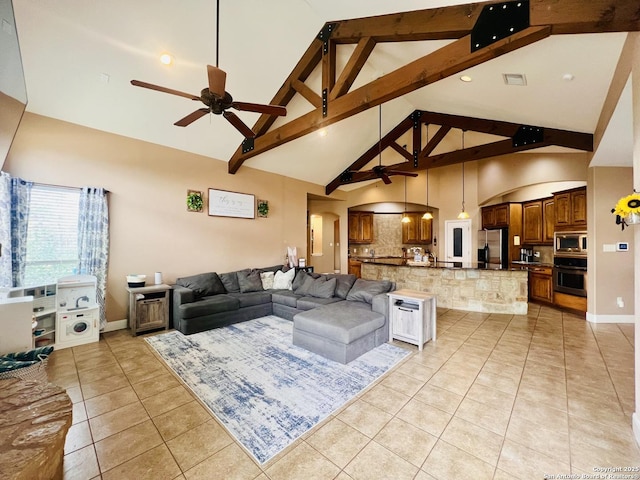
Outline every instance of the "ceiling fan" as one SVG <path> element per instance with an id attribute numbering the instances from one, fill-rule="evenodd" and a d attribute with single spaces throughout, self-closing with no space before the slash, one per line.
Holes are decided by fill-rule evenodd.
<path id="1" fill-rule="evenodd" d="M 226 72 L 218 68 L 219 46 L 219 0 L 217 4 L 216 45 L 216 67 L 207 64 L 208 86 L 202 89 L 199 96 L 160 86 L 136 80 L 131 80 L 132 85 L 184 97 L 197 101 L 201 101 L 207 108 L 200 108 L 174 123 L 174 125 L 184 127 L 209 113 L 224 116 L 245 138 L 255 138 L 256 134 L 234 113 L 228 110 L 232 108 L 241 111 L 247 111 L 271 115 L 286 116 L 286 108 L 279 105 L 260 104 L 234 101 L 231 95 L 225 90 L 226 78 Z"/>
<path id="2" fill-rule="evenodd" d="M 392 183 L 390 177 L 392 175 L 399 175 L 407 177 L 418 177 L 417 173 L 402 171 L 404 170 L 396 170 L 391 166 L 385 166 L 381 164 L 382 141 L 381 122 L 382 113 L 381 109 L 382 105 L 379 105 L 379 133 L 378 154 L 379 164 L 375 166 L 370 170 L 365 171 L 355 170 L 347 170 L 341 174 L 341 179 L 342 183 L 353 183 L 380 178 L 387 185 Z"/>

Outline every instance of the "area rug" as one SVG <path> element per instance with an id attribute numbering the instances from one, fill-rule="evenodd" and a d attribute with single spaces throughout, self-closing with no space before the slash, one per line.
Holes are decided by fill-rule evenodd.
<path id="1" fill-rule="evenodd" d="M 263 464 L 325 418 L 345 404 L 409 354 L 407 350 L 385 343 L 345 365 L 329 360 L 292 344 L 292 322 L 271 315 L 254 320 L 187 336 L 174 331 L 145 339 L 257 461 Z"/>

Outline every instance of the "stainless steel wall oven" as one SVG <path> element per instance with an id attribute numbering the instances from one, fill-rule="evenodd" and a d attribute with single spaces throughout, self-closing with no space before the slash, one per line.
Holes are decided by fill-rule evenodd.
<path id="1" fill-rule="evenodd" d="M 554 291 L 582 297 L 587 297 L 587 257 L 568 257 L 554 256 L 554 262 L 553 277 Z"/>

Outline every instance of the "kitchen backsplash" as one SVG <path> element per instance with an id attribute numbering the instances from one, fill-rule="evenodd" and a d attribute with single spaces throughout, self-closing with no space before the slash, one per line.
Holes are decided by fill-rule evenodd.
<path id="1" fill-rule="evenodd" d="M 402 245 L 402 239 L 401 214 L 377 214 L 373 216 L 374 243 L 368 244 L 349 245 L 351 256 L 371 256 L 371 250 L 373 250 L 376 257 L 385 256 L 402 257 L 402 247 L 409 249 L 415 245 Z M 429 248 L 429 246 L 420 246 L 424 248 Z"/>

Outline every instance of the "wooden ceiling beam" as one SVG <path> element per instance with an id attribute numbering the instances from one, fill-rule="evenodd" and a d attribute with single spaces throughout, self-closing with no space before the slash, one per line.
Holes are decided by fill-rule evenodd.
<path id="1" fill-rule="evenodd" d="M 524 30 L 482 49 L 471 52 L 470 39 L 468 35 L 443 47 L 392 72 L 334 100 L 331 104 L 326 117 L 322 117 L 322 109 L 316 109 L 254 139 L 254 149 L 243 154 L 241 147 L 236 151 L 229 163 L 229 172 L 234 173 L 245 160 L 305 135 L 320 128 L 327 126 L 388 101 L 489 60 L 548 37 L 550 30 L 544 27 L 537 27 Z"/>
<path id="2" fill-rule="evenodd" d="M 358 43 L 348 62 L 345 66 L 329 96 L 330 101 L 348 92 L 360 71 L 375 47 L 376 43 L 374 39 L 370 37 L 363 37 Z"/>
<path id="3" fill-rule="evenodd" d="M 326 41 L 326 51 L 323 51 L 322 62 L 322 86 L 323 98 L 328 99 L 329 94 L 334 88 L 336 80 L 336 44 L 332 40 Z"/>
<path id="4" fill-rule="evenodd" d="M 426 111 L 421 114 L 421 121 L 426 124 L 433 124 L 477 132 L 506 137 L 512 137 L 522 124 L 501 121 L 484 119 Z"/>
<path id="5" fill-rule="evenodd" d="M 452 128 L 449 126 L 445 125 L 440 127 L 436 133 L 432 138 L 422 150 L 419 155 L 419 158 L 424 158 L 430 155 L 430 154 L 440 143 Z"/>
<path id="6" fill-rule="evenodd" d="M 395 141 L 389 144 L 390 147 L 402 156 L 409 162 L 413 162 L 413 156 L 411 153 L 401 146 Z"/>
<path id="7" fill-rule="evenodd" d="M 636 31 L 640 30 L 640 3 L 636 0 L 564 0 L 560 2 L 551 0 L 530 1 L 530 26 L 548 25 L 552 28 L 552 34 L 569 34 L 592 33 Z"/>
<path id="8" fill-rule="evenodd" d="M 300 94 L 310 103 L 316 108 L 320 108 L 322 105 L 322 98 L 312 89 L 304 83 L 299 80 L 295 80 L 292 84 L 292 87 Z"/>

